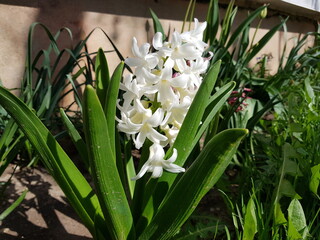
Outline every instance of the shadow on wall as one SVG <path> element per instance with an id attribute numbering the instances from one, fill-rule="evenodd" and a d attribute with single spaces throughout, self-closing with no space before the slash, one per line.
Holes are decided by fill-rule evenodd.
<path id="1" fill-rule="evenodd" d="M 50 11 L 49 15 L 55 16 L 59 16 L 59 19 L 52 19 L 55 21 L 59 21 L 62 19 L 71 19 L 79 13 L 83 11 L 120 15 L 140 17 L 149 17 L 149 8 L 155 9 L 159 13 L 159 17 L 174 20 L 181 20 L 184 16 L 184 11 L 189 1 L 187 0 L 177 0 L 173 1 L 169 0 L 134 0 L 130 1 L 126 0 L 119 0 L 115 1 L 111 0 L 96 0 L 92 1 L 80 0 L 76 1 L 72 0 L 51 0 L 43 1 L 39 0 L 35 1 L 25 0 L 1 0 L 0 4 L 4 4 L 37 8 L 40 8 L 41 12 L 45 8 Z M 66 15 L 60 15 L 60 13 L 64 13 Z M 208 1 L 200 1 L 203 2 L 210 2 Z M 170 6 L 170 9 L 167 7 Z"/>

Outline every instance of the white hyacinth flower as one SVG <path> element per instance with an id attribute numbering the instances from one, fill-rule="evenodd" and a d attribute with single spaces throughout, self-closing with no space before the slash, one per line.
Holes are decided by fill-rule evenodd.
<path id="1" fill-rule="evenodd" d="M 149 53 L 150 48 L 150 44 L 147 43 L 143 44 L 139 49 L 138 44 L 136 38 L 133 38 L 132 43 L 132 51 L 135 57 L 133 58 L 126 58 L 125 63 L 131 67 L 135 67 L 136 69 L 136 74 L 140 75 L 144 75 L 145 73 L 144 69 L 145 70 L 149 71 L 154 68 L 155 68 L 159 61 L 156 55 L 151 53 Z"/>
<path id="2" fill-rule="evenodd" d="M 134 109 L 130 111 L 130 116 L 122 112 L 121 120 L 119 120 L 118 129 L 123 132 L 128 133 L 126 134 L 132 135 L 133 140 L 137 149 L 140 149 L 147 138 L 151 141 L 155 143 L 159 143 L 167 140 L 167 137 L 161 134 L 154 129 L 160 126 L 162 122 L 164 117 L 164 113 L 162 109 L 158 108 L 153 114 L 151 110 L 146 108 L 142 105 L 141 101 L 136 99 L 134 105 Z M 135 138 L 135 133 L 137 135 Z"/>
<path id="3" fill-rule="evenodd" d="M 173 148 L 173 153 L 171 157 L 170 158 L 166 160 L 164 159 L 165 155 L 165 151 L 164 151 L 162 146 L 156 143 L 151 146 L 150 145 L 149 152 L 150 152 L 149 157 L 145 164 L 144 164 L 139 172 L 136 176 L 132 178 L 132 180 L 136 180 L 142 177 L 143 177 L 146 172 L 152 172 L 152 178 L 157 178 L 161 177 L 163 173 L 163 169 L 169 172 L 176 173 L 185 172 L 185 169 L 173 163 L 176 160 L 177 156 L 177 150 Z"/>
<path id="4" fill-rule="evenodd" d="M 207 44 L 202 41 L 203 33 L 207 23 L 200 23 L 195 18 L 195 25 L 193 30 L 183 33 L 173 32 L 172 36 L 170 41 L 164 41 L 162 33 L 158 32 L 153 38 L 152 44 L 153 48 L 147 42 L 139 47 L 135 37 L 132 41 L 132 52 L 135 57 L 126 59 L 124 63 L 133 68 L 134 73 L 125 77 L 119 88 L 124 91 L 122 100 L 118 100 L 117 105 L 121 115 L 120 119 L 117 119 L 118 123 L 118 130 L 124 133 L 133 140 L 134 145 L 139 150 L 142 146 L 147 138 L 154 144 L 150 147 L 150 153 L 149 158 L 140 171 L 133 179 L 136 180 L 140 178 L 147 172 L 152 172 L 152 177 L 156 178 L 162 175 L 163 169 L 175 173 L 184 172 L 184 168 L 173 164 L 178 154 L 175 148 L 172 156 L 167 160 L 164 159 L 165 153 L 164 147 L 173 145 L 189 109 L 202 81 L 202 76 L 207 70 L 210 58 L 204 58 L 204 51 Z"/>
<path id="5" fill-rule="evenodd" d="M 203 37 L 203 33 L 207 25 L 207 23 L 206 22 L 199 24 L 199 22 L 197 18 L 194 19 L 195 22 L 194 27 L 195 25 L 194 30 L 188 31 L 190 32 L 185 32 L 180 35 L 183 41 L 194 44 L 202 53 L 207 46 L 207 44 L 202 41 Z"/>

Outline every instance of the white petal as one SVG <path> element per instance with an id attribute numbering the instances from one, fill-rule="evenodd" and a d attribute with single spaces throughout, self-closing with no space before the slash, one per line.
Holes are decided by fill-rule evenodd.
<path id="1" fill-rule="evenodd" d="M 187 65 L 185 60 L 183 59 L 176 59 L 175 63 L 176 63 L 177 66 L 179 71 L 182 72 L 186 71 L 189 67 Z"/>
<path id="2" fill-rule="evenodd" d="M 134 181 L 139 179 L 148 171 L 149 167 L 149 165 L 147 161 L 142 167 L 138 174 L 134 177 L 130 179 Z"/>
<path id="3" fill-rule="evenodd" d="M 154 129 L 152 127 L 149 132 L 147 134 L 147 138 L 154 143 L 160 143 L 162 141 L 166 141 L 167 139 L 167 137 L 161 134 Z"/>
<path id="4" fill-rule="evenodd" d="M 172 42 L 172 48 L 175 48 L 181 46 L 182 42 L 182 40 L 179 33 L 176 31 L 172 34 L 172 39 L 171 44 Z"/>
<path id="5" fill-rule="evenodd" d="M 146 56 L 148 53 L 150 48 L 150 44 L 148 43 L 146 43 L 142 45 L 139 49 L 139 51 L 142 57 L 143 55 L 143 57 Z"/>
<path id="6" fill-rule="evenodd" d="M 154 143 L 151 147 L 150 145 L 149 151 L 150 149 L 150 154 L 149 159 L 160 161 L 163 160 L 164 156 L 165 156 L 165 152 L 162 146 L 156 143 Z"/>
<path id="7" fill-rule="evenodd" d="M 168 159 L 166 161 L 170 163 L 172 163 L 176 160 L 177 156 L 177 151 L 174 147 L 172 156 Z"/>
<path id="8" fill-rule="evenodd" d="M 146 56 L 145 59 L 147 63 L 147 66 L 150 68 L 148 69 L 152 69 L 156 67 L 159 61 L 159 59 L 154 55 L 153 55 L 150 54 Z"/>
<path id="9" fill-rule="evenodd" d="M 185 88 L 187 85 L 189 77 L 185 74 L 182 74 L 176 77 L 171 79 L 170 84 L 171 82 L 171 86 L 176 87 L 178 87 Z"/>
<path id="10" fill-rule="evenodd" d="M 165 163 L 163 168 L 167 171 L 172 173 L 176 173 L 185 172 L 185 169 L 175 164 L 167 164 Z"/>
<path id="11" fill-rule="evenodd" d="M 152 177 L 153 178 L 157 178 L 161 177 L 163 172 L 163 168 L 161 166 L 157 166 L 155 167 L 154 168 L 152 174 L 151 178 Z"/>
<path id="12" fill-rule="evenodd" d="M 153 47 L 157 50 L 159 50 L 163 45 L 162 39 L 163 37 L 161 32 L 157 32 L 154 36 L 153 41 Z"/>
<path id="13" fill-rule="evenodd" d="M 135 99 L 135 105 L 134 105 L 136 108 L 138 112 L 147 114 L 148 109 L 145 109 L 140 100 L 139 99 Z"/>
<path id="14" fill-rule="evenodd" d="M 138 149 L 140 149 L 144 143 L 146 138 L 146 134 L 145 133 L 140 131 L 135 139 L 133 139 L 135 146 Z"/>
<path id="15" fill-rule="evenodd" d="M 148 70 L 144 68 L 142 69 L 143 73 L 143 74 L 147 83 L 154 84 L 156 84 L 159 80 L 159 76 L 158 76 L 154 74 L 149 71 L 146 71 Z"/>
<path id="16" fill-rule="evenodd" d="M 140 53 L 136 38 L 134 37 L 133 36 L 132 43 L 132 52 L 134 56 L 140 58 L 142 57 Z"/>
<path id="17" fill-rule="evenodd" d="M 125 63 L 131 67 L 136 67 L 140 66 L 140 67 L 144 65 L 145 64 L 145 60 L 144 60 L 140 58 L 127 58 L 125 61 Z"/>
<path id="18" fill-rule="evenodd" d="M 154 113 L 148 120 L 148 123 L 153 127 L 158 127 L 161 123 L 163 121 L 164 115 L 163 109 L 159 108 Z"/>
<path id="19" fill-rule="evenodd" d="M 196 49 L 195 45 L 187 43 L 188 44 L 183 44 L 180 48 L 180 53 L 182 57 L 188 60 L 193 60 L 199 57 L 201 57 L 202 53 L 202 52 L 197 49 Z"/>

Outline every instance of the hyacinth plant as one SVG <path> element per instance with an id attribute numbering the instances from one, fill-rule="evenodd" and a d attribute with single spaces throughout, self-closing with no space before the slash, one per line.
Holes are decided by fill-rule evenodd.
<path id="1" fill-rule="evenodd" d="M 102 50 L 98 51 L 95 68 L 96 80 L 95 85 L 86 85 L 82 102 L 84 136 L 74 127 L 62 109 L 61 117 L 91 176 L 94 183 L 92 187 L 55 139 L 30 108 L 4 88 L 0 88 L 0 103 L 15 120 L 40 155 L 45 166 L 60 186 L 71 204 L 95 239 L 172 239 L 191 214 L 201 199 L 219 179 L 230 162 L 241 140 L 247 133 L 247 129 L 229 129 L 212 135 L 212 121 L 227 101 L 236 83 L 231 82 L 220 88 L 214 88 L 221 62 L 210 63 L 211 53 L 205 51 L 207 46 L 202 40 L 206 24 L 195 21 L 194 29 L 182 33 L 174 32 L 170 41 L 160 32 L 156 32 L 151 45 L 147 43 L 139 46 L 135 37 L 132 45 L 133 57 L 121 62 L 110 78 L 107 61 Z M 135 71 L 122 77 L 125 64 Z M 135 149 L 139 150 L 138 157 L 134 160 L 131 153 Z M 207 134 L 206 141 L 199 141 Z"/>

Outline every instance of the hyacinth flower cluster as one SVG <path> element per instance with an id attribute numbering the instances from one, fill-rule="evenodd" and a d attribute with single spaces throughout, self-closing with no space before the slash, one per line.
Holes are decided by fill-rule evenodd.
<path id="1" fill-rule="evenodd" d="M 125 76 L 121 84 L 120 89 L 124 91 L 122 103 L 119 101 L 117 106 L 121 113 L 121 117 L 117 119 L 119 131 L 126 133 L 133 141 L 136 148 L 140 149 L 148 138 L 151 142 L 149 158 L 133 180 L 139 179 L 147 172 L 152 172 L 152 177 L 157 178 L 161 176 L 164 170 L 174 173 L 184 172 L 185 169 L 173 163 L 176 160 L 178 153 L 175 148 L 171 157 L 166 161 L 164 148 L 173 144 L 177 136 L 188 110 L 197 91 L 202 81 L 202 74 L 206 72 L 209 64 L 209 58 L 203 57 L 207 44 L 202 41 L 204 31 L 206 27 L 206 22 L 200 23 L 195 19 L 194 29 L 190 31 L 181 33 L 174 31 L 170 41 L 163 41 L 163 34 L 158 31 L 155 35 L 152 42 L 152 46 L 148 43 L 139 46 L 136 38 L 133 38 L 132 47 L 133 58 L 127 58 L 125 63 L 134 70 L 133 74 L 129 74 Z"/>
<path id="2" fill-rule="evenodd" d="M 242 90 L 236 91 L 232 91 L 231 95 L 228 100 L 228 104 L 232 106 L 237 105 L 239 105 L 238 106 L 235 111 L 237 112 L 242 111 L 249 105 L 245 102 L 246 99 L 250 99 L 251 97 L 247 96 L 252 92 L 252 89 L 248 88 L 243 88 Z"/>

